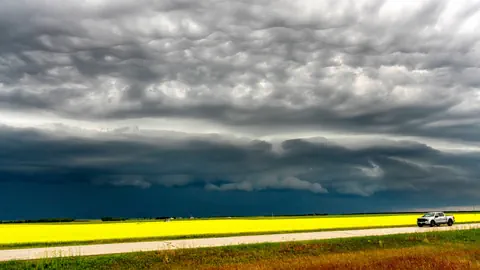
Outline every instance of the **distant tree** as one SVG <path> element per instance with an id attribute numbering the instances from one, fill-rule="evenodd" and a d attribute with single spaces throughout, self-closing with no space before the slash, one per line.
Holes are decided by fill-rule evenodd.
<path id="1" fill-rule="evenodd" d="M 123 221 L 127 220 L 126 218 L 114 217 L 102 217 L 101 220 L 104 221 Z"/>
<path id="2" fill-rule="evenodd" d="M 72 222 L 76 220 L 72 218 L 44 218 L 46 219 L 29 220 L 31 219 L 23 220 L 4 221 L 0 221 L 0 223 L 5 223 L 3 224 L 10 223 L 46 223 L 65 222 Z"/>

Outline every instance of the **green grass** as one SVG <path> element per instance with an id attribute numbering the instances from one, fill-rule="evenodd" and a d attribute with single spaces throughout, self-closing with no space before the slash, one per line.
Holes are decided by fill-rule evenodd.
<path id="1" fill-rule="evenodd" d="M 474 252 L 468 259 L 480 260 L 480 229 L 439 232 L 430 232 L 414 234 L 404 234 L 384 236 L 309 241 L 301 242 L 259 244 L 212 248 L 188 249 L 168 251 L 130 253 L 101 256 L 77 257 L 69 257 L 28 261 L 19 261 L 0 263 L 0 269 L 110 269 L 213 269 L 226 267 L 230 269 L 254 268 L 259 269 L 269 269 L 277 264 L 279 268 L 289 269 L 288 263 L 305 263 L 319 257 L 334 254 L 336 257 L 330 257 L 329 262 L 342 263 L 342 255 L 349 254 L 363 256 L 369 252 L 385 251 L 394 254 L 398 251 L 413 248 L 424 247 L 437 250 L 438 254 L 442 251 Z M 414 249 L 409 251 L 417 256 L 424 249 L 418 250 Z M 259 265 L 264 267 L 257 268 Z"/>

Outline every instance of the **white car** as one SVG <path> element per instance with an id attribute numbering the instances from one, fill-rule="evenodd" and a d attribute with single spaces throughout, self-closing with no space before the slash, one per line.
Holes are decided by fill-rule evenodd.
<path id="1" fill-rule="evenodd" d="M 448 226 L 452 226 L 455 222 L 455 217 L 453 216 L 448 216 L 443 213 L 445 212 L 428 212 L 421 217 L 417 219 L 417 224 L 419 227 L 423 227 L 424 225 L 428 225 L 431 227 L 435 226 L 439 226 L 442 224 L 447 224 Z"/>

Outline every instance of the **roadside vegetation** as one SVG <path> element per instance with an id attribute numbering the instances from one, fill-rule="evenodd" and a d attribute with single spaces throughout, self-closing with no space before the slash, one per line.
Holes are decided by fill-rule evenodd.
<path id="1" fill-rule="evenodd" d="M 278 233 L 338 230 L 351 229 L 362 229 L 386 227 L 416 226 L 416 219 L 420 216 L 417 214 L 400 214 L 394 215 L 334 216 L 283 218 L 232 219 L 181 220 L 173 222 L 155 221 L 120 222 L 116 221 L 102 222 L 80 222 L 37 224 L 0 224 L 0 249 L 34 247 L 102 243 L 127 242 L 147 240 L 165 240 L 206 237 L 214 237 L 240 235 L 248 235 Z M 480 214 L 474 213 L 459 213 L 455 214 L 456 224 L 480 222 Z"/>
<path id="2" fill-rule="evenodd" d="M 464 230 L 415 234 L 406 234 L 383 236 L 282 243 L 262 244 L 209 248 L 121 254 L 104 256 L 78 257 L 69 257 L 28 261 L 19 261 L 0 263 L 0 269 L 152 269 L 387 269 L 391 270 L 402 269 L 480 269 L 480 229 Z"/>

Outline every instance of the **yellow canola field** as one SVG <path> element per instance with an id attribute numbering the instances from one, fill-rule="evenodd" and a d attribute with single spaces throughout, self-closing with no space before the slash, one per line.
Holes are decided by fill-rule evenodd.
<path id="1" fill-rule="evenodd" d="M 33 243 L 66 242 L 101 240 L 158 237 L 174 237 L 198 235 L 210 235 L 267 232 L 295 231 L 352 228 L 362 228 L 386 226 L 416 225 L 416 220 L 420 215 L 405 214 L 396 215 L 346 216 L 318 217 L 239 219 L 186 220 L 181 220 L 169 222 L 158 221 L 154 222 L 127 222 L 105 223 L 75 223 L 53 224 L 8 224 L 0 225 L 0 245 L 5 244 Z M 455 214 L 456 222 L 480 222 L 480 214 L 466 214 Z"/>

